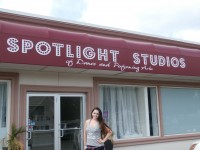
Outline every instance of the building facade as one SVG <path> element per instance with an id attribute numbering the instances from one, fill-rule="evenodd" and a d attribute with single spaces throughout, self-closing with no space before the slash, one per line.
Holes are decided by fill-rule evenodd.
<path id="1" fill-rule="evenodd" d="M 146 149 L 163 150 L 171 149 L 182 150 L 187 150 L 191 142 L 200 138 L 200 71 L 199 67 L 200 61 L 200 45 L 192 43 L 179 41 L 132 33 L 117 30 L 76 23 L 65 22 L 48 18 L 43 18 L 7 12 L 0 12 L 0 48 L 0 139 L 4 138 L 8 135 L 10 127 L 13 123 L 18 126 L 25 126 L 27 131 L 20 139 L 24 144 L 24 149 L 41 150 L 58 150 L 63 149 L 74 150 L 83 149 L 83 124 L 85 119 L 90 118 L 90 112 L 95 105 L 102 109 L 105 120 L 113 130 L 114 134 L 114 150 L 142 150 Z"/>

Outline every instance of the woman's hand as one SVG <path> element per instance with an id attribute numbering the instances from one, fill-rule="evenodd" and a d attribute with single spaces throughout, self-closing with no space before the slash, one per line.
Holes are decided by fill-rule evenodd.
<path id="1" fill-rule="evenodd" d="M 104 143 L 105 141 L 100 138 L 100 140 L 99 138 L 97 142 L 100 144 Z"/>
<path id="2" fill-rule="evenodd" d="M 189 150 L 194 150 L 197 144 L 192 144 Z"/>

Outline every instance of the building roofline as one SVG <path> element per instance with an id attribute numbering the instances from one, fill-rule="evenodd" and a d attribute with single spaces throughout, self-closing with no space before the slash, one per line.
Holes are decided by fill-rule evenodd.
<path id="1" fill-rule="evenodd" d="M 27 13 L 16 11 L 4 9 L 0 9 L 0 19 L 6 21 L 15 22 L 34 25 L 39 26 L 43 26 L 52 28 L 57 29 L 67 30 L 91 34 L 104 36 L 109 37 L 114 37 L 123 38 L 129 40 L 142 41 L 155 43 L 160 44 L 170 45 L 183 47 L 190 48 L 200 49 L 200 43 L 191 42 L 187 41 L 180 40 L 158 36 L 136 32 L 114 28 L 97 25 L 86 23 L 74 21 L 67 20 L 56 18 Z"/>

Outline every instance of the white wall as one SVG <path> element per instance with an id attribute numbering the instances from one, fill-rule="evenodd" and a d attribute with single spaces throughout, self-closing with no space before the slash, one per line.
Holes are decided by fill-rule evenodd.
<path id="1" fill-rule="evenodd" d="M 22 71 L 24 72 L 20 72 L 19 79 L 20 84 L 33 85 L 43 85 L 60 86 L 71 86 L 88 87 L 92 87 L 93 85 L 93 80 L 92 76 L 72 73 L 66 73 L 48 72 L 44 72 L 26 71 Z"/>
<path id="2" fill-rule="evenodd" d="M 114 150 L 189 150 L 189 148 L 191 144 L 194 140 L 190 140 L 186 141 L 179 141 L 173 142 L 159 143 L 151 144 L 139 145 L 127 147 L 122 147 L 114 148 Z"/>

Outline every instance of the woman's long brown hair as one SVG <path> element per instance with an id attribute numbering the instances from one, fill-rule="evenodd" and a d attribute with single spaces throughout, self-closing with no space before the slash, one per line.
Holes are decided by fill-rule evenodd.
<path id="1" fill-rule="evenodd" d="M 105 136 L 108 132 L 106 129 L 106 127 L 110 129 L 111 131 L 111 129 L 105 122 L 103 118 L 101 109 L 98 107 L 97 107 L 93 108 L 93 110 L 91 112 L 91 117 L 92 119 L 92 114 L 94 110 L 95 110 L 99 111 L 99 115 L 97 119 L 99 123 L 101 131 L 101 136 Z"/>

